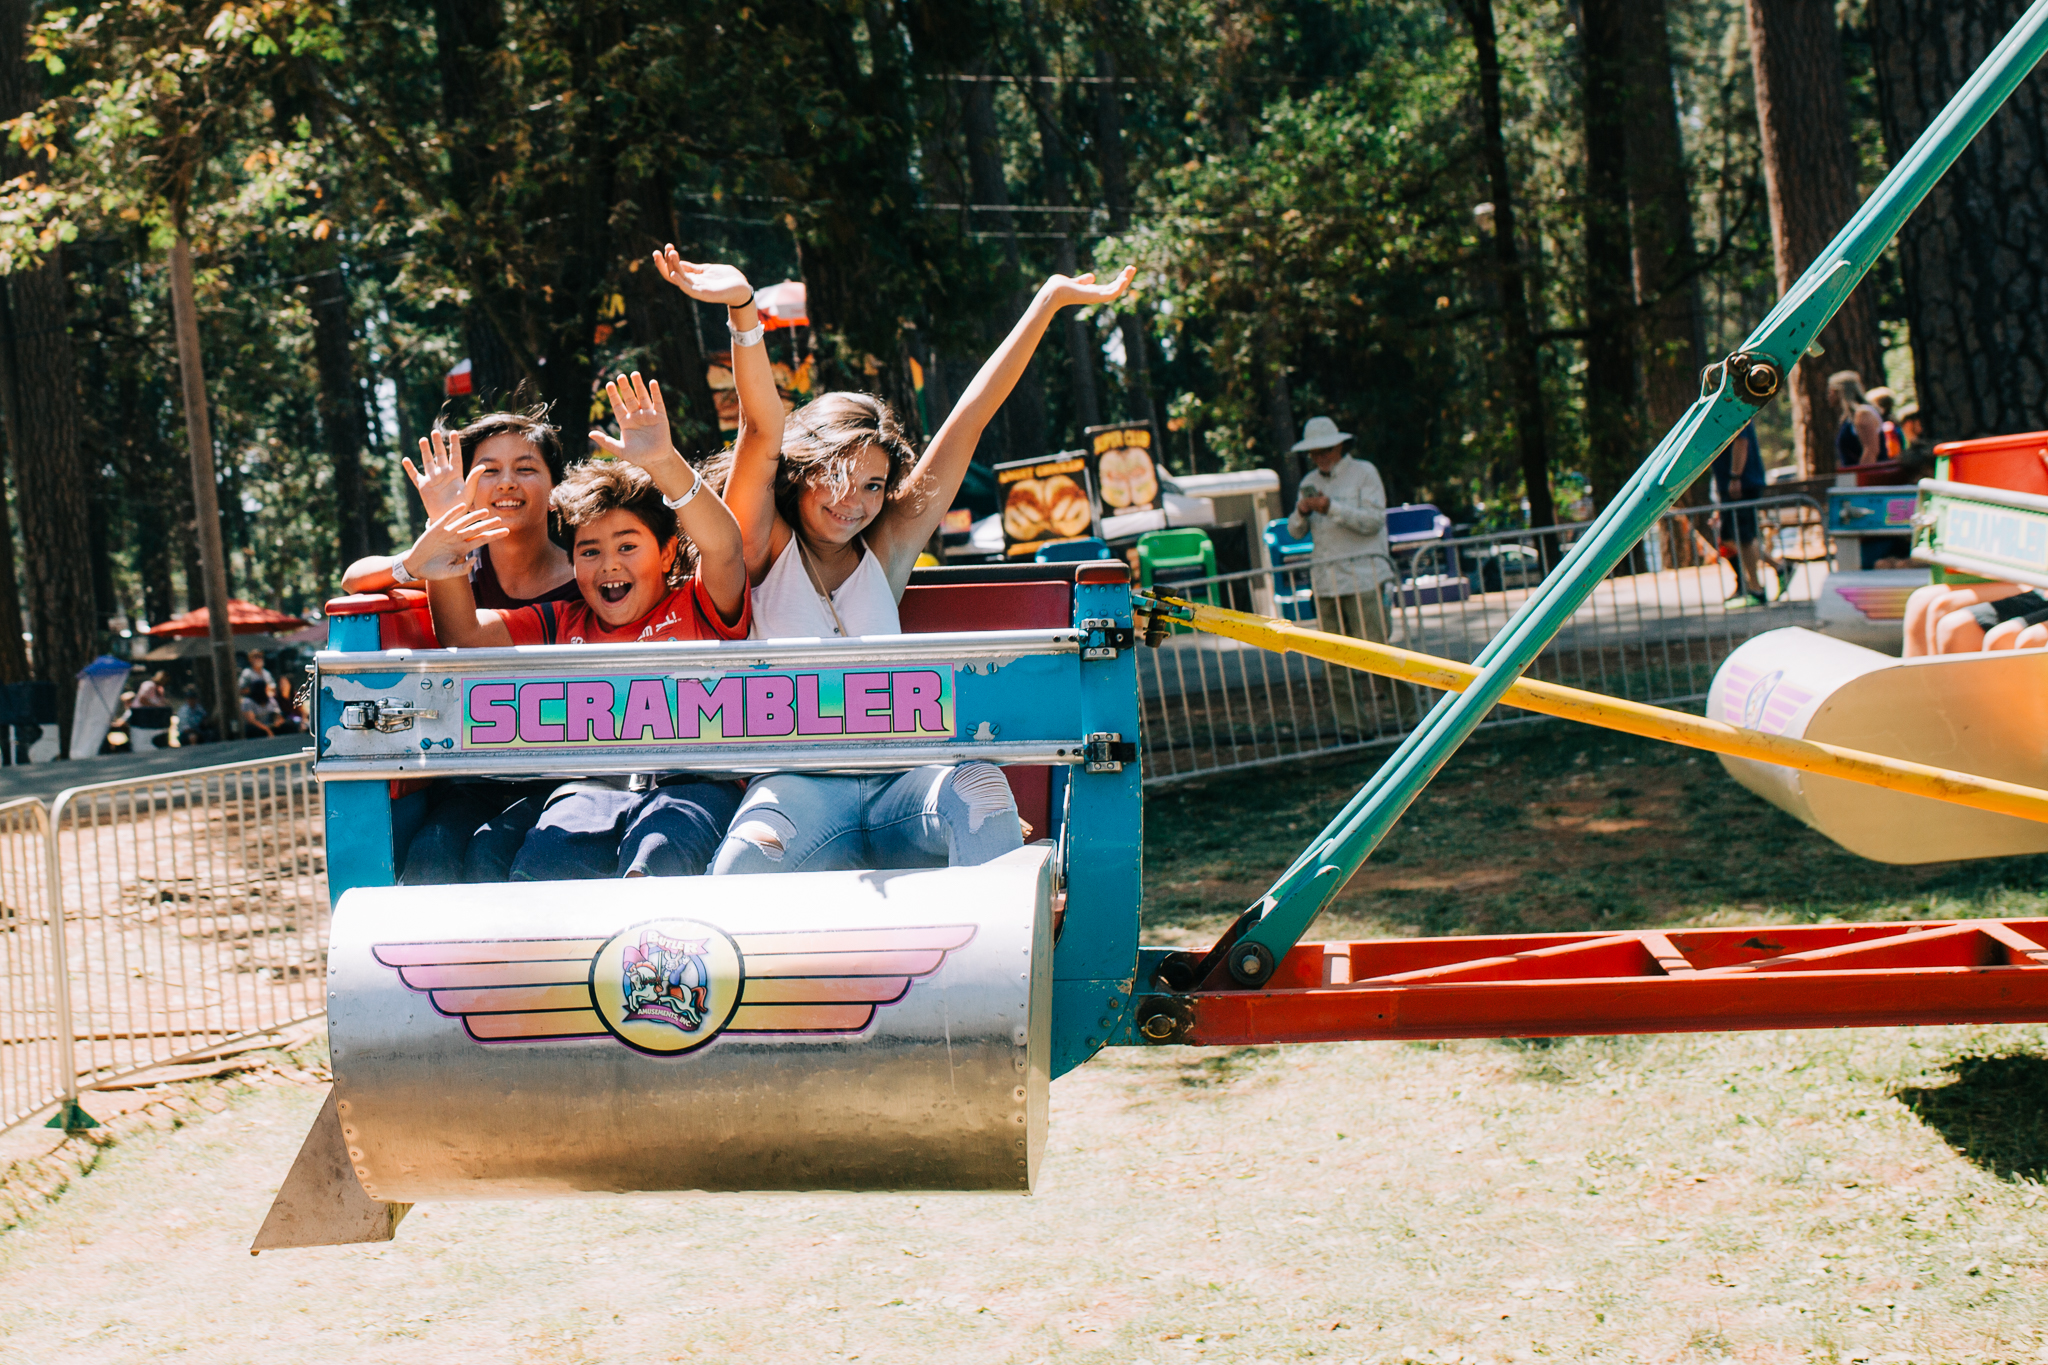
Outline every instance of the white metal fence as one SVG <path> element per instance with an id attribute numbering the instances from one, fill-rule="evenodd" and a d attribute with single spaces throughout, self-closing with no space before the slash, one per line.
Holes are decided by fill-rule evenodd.
<path id="1" fill-rule="evenodd" d="M 0 1129 L 93 1085 L 188 1057 L 316 1015 L 324 1009 L 324 967 L 329 918 L 321 797 L 308 754 L 72 788 L 60 795 L 47 815 L 34 799 L 0 807 Z"/>
<path id="2" fill-rule="evenodd" d="M 1715 669 L 1738 644 L 1762 631 L 1812 622 L 1829 552 L 1821 507 L 1801 496 L 1674 510 L 1594 593 L 1530 670 L 1530 676 L 1660 705 L 1703 700 Z M 1216 772 L 1390 742 L 1410 731 L 1440 694 L 1297 655 L 1279 655 L 1219 637 L 1181 630 L 1138 657 L 1146 782 L 1156 784 Z M 1471 662 L 1560 561 L 1585 524 L 1438 541 L 1373 562 L 1365 557 L 1333 564 L 1340 590 L 1347 573 L 1362 582 L 1387 579 L 1377 591 L 1316 593 L 1307 565 L 1159 583 L 1163 592 L 1284 618 L 1352 634 L 1383 633 L 1395 645 L 1436 656 Z M 1757 517 L 1759 544 L 1787 569 L 1782 597 L 1778 570 L 1760 558 L 1757 567 L 1773 598 L 1766 606 L 1727 602 L 1737 589 L 1736 569 L 1720 555 L 1721 524 L 1745 513 Z M 1503 709 L 1488 724 L 1522 718 Z"/>

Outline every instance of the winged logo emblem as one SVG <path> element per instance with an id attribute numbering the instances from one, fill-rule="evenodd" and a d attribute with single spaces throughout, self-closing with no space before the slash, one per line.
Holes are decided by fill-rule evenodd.
<path id="1" fill-rule="evenodd" d="M 446 1017 L 459 1018 L 473 1041 L 488 1044 L 610 1037 L 644 1054 L 671 1055 L 690 1051 L 721 1035 L 845 1035 L 865 1030 L 879 1007 L 902 1000 L 917 980 L 932 975 L 976 934 L 973 924 L 729 934 L 701 920 L 663 919 L 634 925 L 610 937 L 492 939 L 374 944 L 373 957 Z"/>

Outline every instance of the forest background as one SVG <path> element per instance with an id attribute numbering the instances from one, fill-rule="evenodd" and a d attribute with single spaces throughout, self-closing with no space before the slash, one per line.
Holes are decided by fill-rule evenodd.
<path id="1" fill-rule="evenodd" d="M 211 447 L 233 595 L 296 613 L 319 605 L 350 558 L 405 542 L 420 516 L 397 460 L 430 425 L 490 406 L 547 403 L 576 448 L 601 374 L 639 367 L 671 392 L 680 449 L 701 456 L 721 443 L 706 364 L 723 347 L 723 318 L 678 298 L 643 263 L 658 243 L 742 265 L 756 285 L 804 280 L 812 325 L 771 340 L 799 392 L 855 386 L 883 393 L 928 432 L 1046 273 L 1137 263 L 1140 289 L 1124 308 L 1066 317 L 976 454 L 988 462 L 1070 448 L 1097 421 L 1152 419 L 1176 472 L 1274 467 L 1291 501 L 1299 422 L 1325 413 L 1356 434 L 1396 500 L 1433 500 L 1458 520 L 1495 528 L 1571 518 L 1610 493 L 1697 391 L 1699 368 L 1734 347 L 2024 8 L 2019 0 L 774 0 L 725 5 L 629 0 L 144 0 L 67 6 L 0 0 L 0 325 L 0 409 L 9 514 L 0 527 L 0 621 L 0 680 L 69 677 L 119 636 L 204 602 L 187 437 Z M 1830 473 L 1833 420 L 1815 396 L 1827 370 L 1848 366 L 1925 404 L 1936 440 L 2041 427 L 2048 351 L 2048 87 L 2037 73 L 1923 209 L 1763 423 L 1766 463 Z M 187 427 L 170 294 L 180 248 L 190 250 L 208 422 Z M 445 377 L 467 359 L 474 393 L 450 400 Z"/>

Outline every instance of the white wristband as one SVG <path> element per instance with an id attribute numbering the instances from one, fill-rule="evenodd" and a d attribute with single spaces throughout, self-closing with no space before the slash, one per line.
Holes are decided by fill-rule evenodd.
<path id="1" fill-rule="evenodd" d="M 728 327 L 733 345 L 740 347 L 750 347 L 762 344 L 766 332 L 765 322 L 758 321 L 753 328 L 742 331 L 731 326 L 730 319 L 728 319 Z"/>
<path id="2" fill-rule="evenodd" d="M 405 562 L 405 558 L 403 554 L 393 557 L 389 570 L 394 586 L 399 586 L 417 582 L 418 578 L 408 567 Z"/>
<path id="3" fill-rule="evenodd" d="M 671 499 L 664 494 L 662 498 L 663 504 L 671 510 L 679 511 L 690 503 L 700 492 L 704 483 L 702 473 L 692 464 L 693 483 L 689 491 L 677 499 Z"/>

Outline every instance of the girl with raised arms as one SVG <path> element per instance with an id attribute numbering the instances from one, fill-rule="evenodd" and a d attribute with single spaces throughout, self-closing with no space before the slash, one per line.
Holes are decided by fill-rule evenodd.
<path id="1" fill-rule="evenodd" d="M 1011 392 L 1054 316 L 1063 306 L 1107 304 L 1126 292 L 1134 272 L 1128 268 L 1110 283 L 1097 285 L 1092 274 L 1048 279 L 1016 325 L 975 377 L 921 456 L 912 449 L 892 408 L 876 396 L 850 392 L 825 393 L 784 419 L 779 399 L 760 407 L 752 393 L 741 393 L 743 434 L 774 431 L 781 439 L 737 442 L 723 493 L 738 522 L 754 592 L 755 634 L 766 639 L 900 634 L 897 605 L 917 558 L 957 493 L 984 430 Z M 753 782 L 711 869 L 718 874 L 979 864 L 1021 846 L 1022 834 L 1013 796 L 1000 770 L 984 761 L 879 774 L 773 774 Z M 672 250 L 656 256 L 664 277 L 694 298 L 719 283 L 713 269 L 681 260 Z M 760 345 L 760 337 L 735 330 L 735 358 Z"/>

